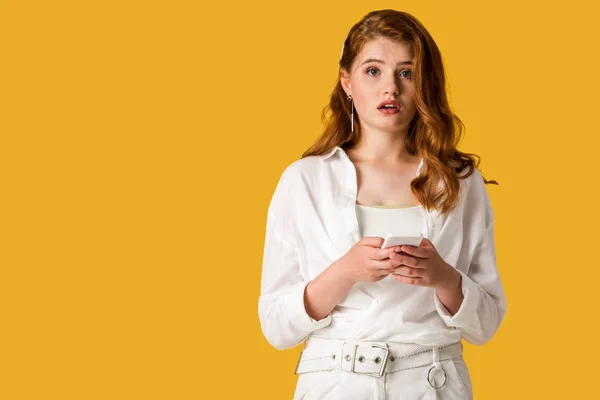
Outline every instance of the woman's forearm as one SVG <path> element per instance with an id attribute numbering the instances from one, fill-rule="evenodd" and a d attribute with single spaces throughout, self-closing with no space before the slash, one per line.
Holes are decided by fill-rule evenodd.
<path id="1" fill-rule="evenodd" d="M 338 259 L 327 268 L 318 276 L 313 280 L 308 283 L 304 295 L 304 300 L 305 308 L 309 316 L 315 320 L 320 320 L 326 317 L 347 295 L 354 283 L 345 278 L 343 272 L 343 266 Z"/>
<path id="2" fill-rule="evenodd" d="M 444 284 L 436 288 L 437 297 L 452 316 L 456 314 L 460 308 L 464 299 L 464 296 L 462 292 L 462 277 L 453 267 L 449 266 L 449 269 L 451 278 L 447 280 Z"/>

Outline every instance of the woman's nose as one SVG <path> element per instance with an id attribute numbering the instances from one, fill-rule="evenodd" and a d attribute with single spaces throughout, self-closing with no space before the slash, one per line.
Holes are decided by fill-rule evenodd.
<path id="1" fill-rule="evenodd" d="M 391 79 L 386 82 L 385 90 L 385 94 L 387 95 L 392 94 L 396 97 L 400 92 L 400 86 L 398 82 L 395 77 L 392 77 Z"/>

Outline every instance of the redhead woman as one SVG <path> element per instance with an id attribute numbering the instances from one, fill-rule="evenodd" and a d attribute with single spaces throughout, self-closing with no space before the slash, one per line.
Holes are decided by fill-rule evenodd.
<path id="1" fill-rule="evenodd" d="M 490 341 L 499 328 L 506 312 L 506 299 L 496 263 L 493 210 L 485 186 L 491 183 L 478 171 L 479 157 L 457 150 L 464 128 L 460 119 L 450 110 L 446 92 L 445 74 L 439 48 L 423 25 L 411 14 L 393 10 L 379 10 L 367 14 L 351 28 L 344 43 L 339 64 L 339 79 L 323 112 L 324 132 L 301 158 L 291 163 L 282 173 L 268 208 L 261 286 L 258 308 L 262 331 L 270 344 L 281 350 L 304 344 L 295 372 L 298 376 L 294 399 L 472 399 L 472 381 L 463 357 L 463 339 L 478 346 Z"/>

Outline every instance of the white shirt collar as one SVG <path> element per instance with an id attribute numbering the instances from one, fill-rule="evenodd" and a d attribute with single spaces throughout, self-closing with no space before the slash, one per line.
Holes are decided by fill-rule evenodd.
<path id="1" fill-rule="evenodd" d="M 330 152 L 323 155 L 323 159 L 327 159 L 337 152 L 338 150 L 342 150 L 340 146 L 335 146 Z"/>

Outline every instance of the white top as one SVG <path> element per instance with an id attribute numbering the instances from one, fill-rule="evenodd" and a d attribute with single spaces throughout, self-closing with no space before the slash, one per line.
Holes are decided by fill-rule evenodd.
<path id="1" fill-rule="evenodd" d="M 359 224 L 359 231 L 361 237 L 373 236 L 385 238 L 389 232 L 397 236 L 418 236 L 421 234 L 425 235 L 426 211 L 421 205 L 406 207 L 391 207 L 371 206 L 356 204 L 357 219 Z"/>
<path id="2" fill-rule="evenodd" d="M 457 313 L 452 317 L 438 298 L 433 288 L 405 284 L 388 278 L 381 281 L 356 283 L 342 302 L 325 318 L 316 321 L 307 314 L 304 305 L 304 291 L 307 284 L 336 260 L 344 255 L 361 237 L 356 207 L 357 181 L 355 167 L 343 149 L 337 146 L 327 155 L 305 157 L 292 163 L 283 171 L 268 207 L 260 293 L 258 309 L 262 332 L 271 345 L 279 349 L 291 348 L 303 342 L 309 335 L 339 339 L 406 342 L 429 346 L 455 343 L 463 337 L 471 343 L 481 345 L 490 340 L 500 326 L 506 312 L 506 300 L 496 264 L 494 233 L 494 215 L 482 176 L 476 168 L 467 179 L 461 179 L 461 198 L 458 207 L 445 217 L 436 210 L 428 211 L 422 208 L 424 220 L 421 231 L 432 242 L 443 259 L 461 274 L 464 299 Z M 417 175 L 427 166 L 422 158 Z"/>
<path id="3" fill-rule="evenodd" d="M 384 238 L 390 233 L 396 236 L 418 236 L 421 234 L 425 235 L 426 211 L 421 205 L 408 207 L 404 206 L 371 206 L 356 204 L 356 211 L 359 227 L 360 237 L 372 236 Z M 397 285 L 397 282 L 393 281 L 391 276 L 387 276 L 377 284 L 369 284 L 363 285 L 363 290 L 373 298 L 377 298 L 384 294 L 384 290 L 389 290 L 389 285 L 382 286 L 383 281 L 390 280 L 392 285 L 399 289 L 406 284 Z M 413 301 L 407 296 L 400 301 Z M 380 329 L 387 329 L 383 327 Z"/>

